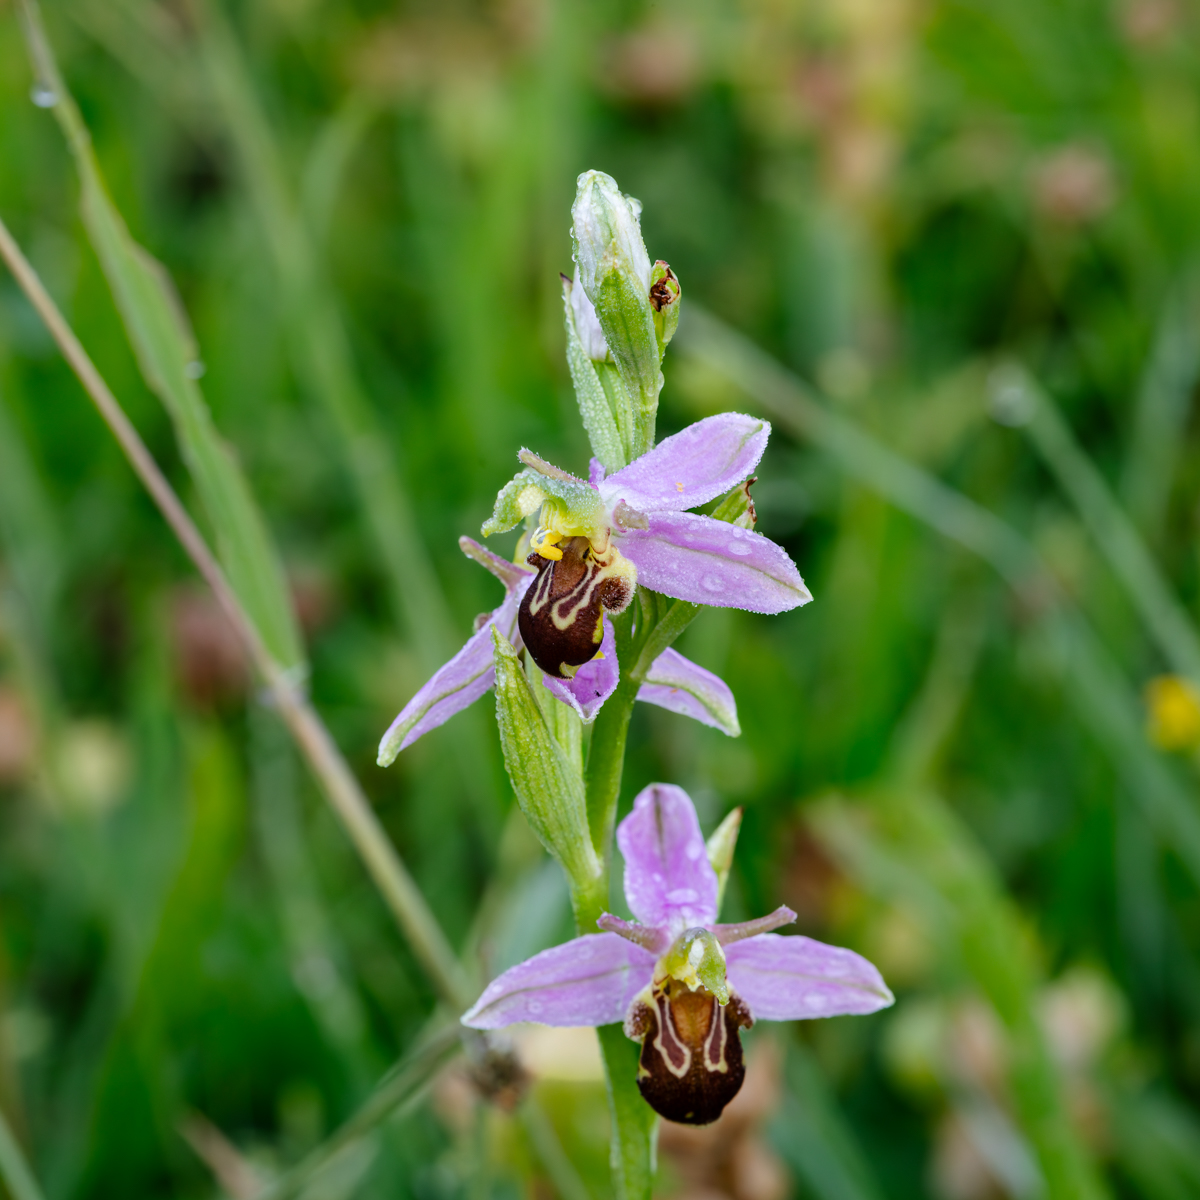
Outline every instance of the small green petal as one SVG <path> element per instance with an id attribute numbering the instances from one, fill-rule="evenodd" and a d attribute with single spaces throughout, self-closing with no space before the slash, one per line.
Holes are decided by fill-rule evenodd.
<path id="1" fill-rule="evenodd" d="M 730 812 L 707 840 L 707 855 L 718 879 L 718 892 L 717 907 L 719 912 L 732 863 L 743 815 L 743 809 L 739 806 Z"/>
<path id="2" fill-rule="evenodd" d="M 528 516 L 537 510 L 546 498 L 547 493 L 541 485 L 543 479 L 533 471 L 527 469 L 518 473 L 498 494 L 492 517 L 482 526 L 482 536 L 487 537 L 494 533 L 505 532 L 512 529 Z"/>
<path id="3" fill-rule="evenodd" d="M 668 976 L 684 984 L 693 991 L 702 987 L 716 997 L 722 1006 L 729 1002 L 729 991 L 726 979 L 726 961 L 724 951 L 714 935 L 706 929 L 698 927 L 685 931 L 676 941 L 661 961 L 662 968 Z"/>

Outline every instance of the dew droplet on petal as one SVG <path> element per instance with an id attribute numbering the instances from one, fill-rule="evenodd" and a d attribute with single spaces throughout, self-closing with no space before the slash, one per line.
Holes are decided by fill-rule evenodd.
<path id="1" fill-rule="evenodd" d="M 731 553 L 740 556 L 750 555 L 754 550 L 751 546 L 743 542 L 736 541 L 729 544 L 728 549 Z"/>
<path id="2" fill-rule="evenodd" d="M 698 837 L 690 841 L 687 846 L 685 852 L 688 859 L 692 861 L 696 861 L 704 851 L 704 844 Z"/>
<path id="3" fill-rule="evenodd" d="M 535 999 L 533 999 L 528 1002 L 528 1011 L 533 1014 L 537 1014 L 541 1012 L 543 1008 L 542 1002 Z"/>
<path id="4" fill-rule="evenodd" d="M 667 893 L 666 898 L 669 903 L 676 904 L 682 904 L 695 902 L 697 898 L 697 894 L 695 890 L 691 888 L 676 888 Z"/>
<path id="5" fill-rule="evenodd" d="M 701 583 L 703 588 L 708 592 L 715 593 L 722 591 L 724 588 L 723 580 L 717 574 L 707 574 L 702 577 Z"/>

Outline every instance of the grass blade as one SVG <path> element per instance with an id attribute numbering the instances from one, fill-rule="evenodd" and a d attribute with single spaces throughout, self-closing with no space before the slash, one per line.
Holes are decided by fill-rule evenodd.
<path id="1" fill-rule="evenodd" d="M 883 791 L 859 805 L 835 799 L 824 802 L 815 821 L 820 835 L 864 890 L 893 902 L 900 899 L 917 906 L 944 945 L 944 961 L 957 962 L 987 998 L 1007 1032 L 1010 1044 L 1009 1075 L 1013 1106 L 1036 1153 L 1050 1200 L 1083 1200 L 1108 1194 L 1092 1160 L 1074 1133 L 1064 1105 L 1060 1080 L 1034 1015 L 1038 977 L 1021 920 L 986 857 L 950 809 L 935 795 L 917 787 Z"/>
<path id="2" fill-rule="evenodd" d="M 1121 482 L 1121 494 L 1130 513 L 1142 531 L 1151 537 L 1160 527 L 1177 464 L 1192 393 L 1200 373 L 1200 343 L 1193 332 L 1200 305 L 1200 274 L 1193 265 L 1169 295 L 1148 364 L 1139 387 L 1131 439 Z"/>
<path id="3" fill-rule="evenodd" d="M 134 241 L 108 193 L 84 123 L 58 69 L 35 0 L 22 0 L 21 15 L 40 86 L 56 98 L 52 108 L 65 136 L 80 179 L 82 219 L 113 294 L 144 377 L 170 413 L 183 454 L 217 536 L 220 553 L 232 585 L 276 660 L 289 669 L 302 665 L 304 654 L 282 567 L 243 474 L 217 432 L 196 379 L 198 353 L 180 303 L 165 269 Z"/>
<path id="4" fill-rule="evenodd" d="M 388 838 L 351 769 L 309 702 L 301 695 L 293 678 L 274 658 L 180 500 L 5 226 L 0 220 L 0 253 L 109 427 L 138 476 L 220 604 L 272 694 L 273 700 L 383 897 L 439 994 L 456 1012 L 466 1007 L 473 997 L 462 970 L 435 917 Z"/>
<path id="5" fill-rule="evenodd" d="M 849 475 L 899 508 L 989 562 L 1012 587 L 1045 598 L 1043 633 L 1060 649 L 1070 695 L 1083 722 L 1126 781 L 1162 843 L 1178 855 L 1195 881 L 1200 885 L 1200 815 L 1191 796 L 1166 763 L 1146 742 L 1139 708 L 1133 692 L 1083 616 L 1068 603 L 1032 545 L 1020 533 L 964 495 L 915 466 L 842 417 L 824 409 L 802 383 L 746 338 L 692 305 L 673 344 L 688 356 L 739 387 L 794 437 L 807 440 L 840 463 Z"/>
<path id="6" fill-rule="evenodd" d="M 772 1144 L 817 1200 L 882 1200 L 883 1194 L 852 1133 L 842 1118 L 822 1073 L 807 1048 L 790 1039 L 788 1044 L 785 1071 L 787 1087 L 783 1102 L 770 1127 Z"/>
<path id="7" fill-rule="evenodd" d="M 300 211 L 290 194 L 283 166 L 236 41 L 216 7 L 198 2 L 195 6 L 200 18 L 202 54 L 214 101 L 232 145 L 288 303 L 283 315 L 288 325 L 288 347 L 297 381 L 312 394 L 329 416 L 388 581 L 393 607 L 410 632 L 413 648 L 428 671 L 440 666 L 452 648 L 446 605 L 382 431 L 358 379 L 342 317 L 323 280 Z M 327 198 L 312 205 L 318 209 L 329 207 Z"/>
<path id="8" fill-rule="evenodd" d="M 1134 525 L 1115 498 L 1099 471 L 1081 448 L 1056 407 L 1027 374 L 1015 367 L 998 374 L 995 386 L 1023 393 L 1029 418 L 1022 426 L 1067 495 L 1142 618 L 1147 630 L 1174 671 L 1200 685 L 1200 639 L 1182 604 L 1178 601 Z"/>
<path id="9" fill-rule="evenodd" d="M 7 1119 L 0 1112 L 0 1173 L 14 1200 L 44 1200 L 43 1194 L 31 1171 L 23 1153 L 13 1134 Z"/>
<path id="10" fill-rule="evenodd" d="M 418 1101 L 441 1067 L 461 1049 L 461 1029 L 456 1021 L 451 1021 L 426 1036 L 396 1064 L 352 1117 L 298 1165 L 263 1190 L 256 1200 L 288 1200 L 303 1193 L 310 1182 L 335 1156 L 370 1133 L 386 1120 L 402 1114 Z"/>

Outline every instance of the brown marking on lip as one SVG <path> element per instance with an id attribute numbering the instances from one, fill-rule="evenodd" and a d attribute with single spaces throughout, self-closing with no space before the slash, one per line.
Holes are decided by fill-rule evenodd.
<path id="1" fill-rule="evenodd" d="M 562 679 L 596 656 L 603 636 L 602 611 L 621 613 L 632 599 L 633 587 L 627 565 L 613 546 L 597 555 L 587 537 L 573 537 L 557 544 L 563 558 L 551 561 L 533 552 L 526 561 L 538 571 L 537 578 L 527 590 L 518 611 L 518 624 L 522 639 L 537 665 L 547 674 Z"/>
<path id="2" fill-rule="evenodd" d="M 677 981 L 653 986 L 649 1003 L 639 1000 L 625 1027 L 642 1041 L 637 1083 L 643 1097 L 662 1117 L 681 1124 L 704 1125 L 716 1120 L 741 1087 L 745 1072 L 739 1031 L 753 1024 L 749 1009 L 735 994 L 723 1009 L 713 995 L 702 987 L 693 992 Z"/>

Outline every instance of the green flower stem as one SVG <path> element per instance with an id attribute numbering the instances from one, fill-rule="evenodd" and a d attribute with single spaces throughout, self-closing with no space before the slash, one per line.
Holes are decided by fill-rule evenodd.
<path id="1" fill-rule="evenodd" d="M 627 734 L 637 693 L 653 659 L 675 639 L 686 624 L 677 619 L 662 629 L 663 615 L 680 607 L 645 589 L 639 589 L 635 623 L 632 613 L 615 623 L 619 661 L 635 664 L 624 673 L 616 691 L 605 704 L 594 725 L 585 774 L 588 823 L 596 852 L 603 864 L 602 874 L 589 897 L 573 892 L 578 933 L 596 932 L 596 919 L 607 909 L 612 842 L 621 787 Z M 612 1171 L 617 1200 L 649 1200 L 653 1181 L 657 1119 L 637 1088 L 638 1045 L 627 1038 L 621 1026 L 616 1024 L 597 1029 L 604 1061 L 612 1129 Z M 648 657 L 648 647 L 657 647 Z"/>
<path id="2" fill-rule="evenodd" d="M 626 1038 L 622 1026 L 615 1024 L 597 1029 L 604 1061 L 611 1123 L 611 1162 L 615 1194 L 619 1200 L 649 1200 L 654 1171 L 655 1112 L 644 1102 L 636 1085 L 638 1045 Z M 601 877 L 590 903 L 575 903 L 578 933 L 596 933 L 596 920 L 608 907 L 612 839 L 622 779 L 626 740 L 639 682 L 629 674 L 603 707 L 594 727 L 585 777 L 588 819 L 594 845 L 603 865 Z M 618 623 L 618 646 L 629 641 L 628 622 Z"/>
<path id="3" fill-rule="evenodd" d="M 636 1084 L 639 1046 L 627 1038 L 620 1023 L 597 1028 L 606 1073 L 611 1123 L 611 1159 L 614 1187 L 617 1200 L 650 1200 L 655 1168 L 657 1132 L 657 1116 L 641 1096 Z"/>
<path id="4" fill-rule="evenodd" d="M 631 677 L 622 679 L 617 689 L 604 705 L 594 725 L 585 774 L 587 817 L 594 847 L 603 864 L 606 903 L 611 848 L 623 771 L 626 740 L 634 703 L 640 683 Z"/>
<path id="5" fill-rule="evenodd" d="M 656 600 L 661 614 L 647 634 L 630 674 L 639 686 L 649 672 L 655 660 L 677 640 L 701 611 L 700 605 L 681 600 L 671 601 L 668 597 L 657 596 Z"/>
<path id="6" fill-rule="evenodd" d="M 614 1188 L 618 1200 L 650 1200 L 653 1177 L 656 1116 L 636 1087 L 639 1045 L 627 1039 L 621 1025 L 613 1024 L 597 1029 L 604 1061 L 611 1123 L 611 1160 Z M 628 726 L 640 682 L 629 674 L 606 703 L 594 726 L 586 775 L 587 812 L 595 847 L 604 867 L 593 896 L 575 906 L 578 933 L 595 933 L 597 917 L 607 908 L 612 839 L 620 791 Z"/>

